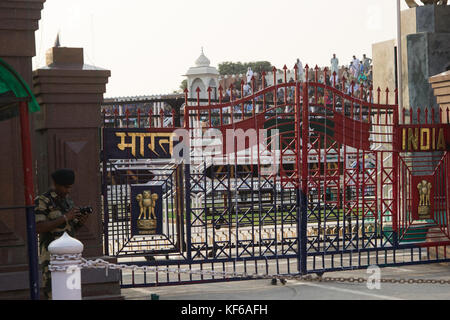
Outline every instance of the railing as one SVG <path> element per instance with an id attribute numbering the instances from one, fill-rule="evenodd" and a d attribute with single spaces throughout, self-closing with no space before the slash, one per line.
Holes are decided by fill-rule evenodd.
<path id="1" fill-rule="evenodd" d="M 169 113 L 163 111 L 162 109 L 159 114 L 154 115 L 152 109 L 145 111 L 142 109 L 138 108 L 136 113 L 131 113 L 129 109 L 126 109 L 123 115 L 120 115 L 116 108 L 112 113 L 107 113 L 106 111 L 102 111 L 103 125 L 106 127 L 110 127 L 110 126 L 118 128 L 120 127 L 125 128 L 160 128 L 164 127 L 173 128 L 175 127 L 176 119 L 176 114 L 174 109 Z"/>
<path id="2" fill-rule="evenodd" d="M 403 124 L 450 124 L 450 110 L 448 106 L 445 111 L 441 108 L 439 108 L 439 112 L 436 112 L 434 108 L 424 107 L 426 108 L 414 108 L 415 110 L 403 108 L 401 112 L 400 123 Z M 444 113 L 446 117 L 444 120 Z"/>
<path id="3" fill-rule="evenodd" d="M 228 88 L 229 96 L 224 97 L 224 88 L 219 87 L 219 104 L 212 103 L 211 98 L 211 88 L 207 88 L 208 96 L 208 104 L 201 104 L 200 98 L 201 90 L 197 88 L 197 105 L 189 105 L 187 97 L 189 92 L 185 90 L 186 103 L 185 114 L 185 128 L 187 125 L 186 120 L 188 115 L 193 113 L 198 116 L 202 111 L 208 114 L 206 118 L 211 116 L 212 110 L 218 109 L 222 115 L 224 109 L 232 107 L 229 113 L 233 113 L 233 107 L 241 106 L 242 121 L 245 119 L 244 114 L 245 105 L 250 102 L 252 106 L 250 114 L 254 115 L 258 113 L 267 111 L 270 107 L 275 108 L 281 108 L 285 106 L 301 103 L 302 93 L 294 90 L 299 83 L 302 88 L 305 83 L 308 86 L 310 91 L 308 95 L 309 103 L 313 105 L 324 104 L 318 94 L 318 90 L 324 90 L 333 95 L 333 99 L 329 103 L 334 108 L 336 104 L 335 96 L 339 96 L 350 103 L 364 107 L 376 109 L 393 109 L 389 104 L 389 95 L 390 91 L 386 88 L 386 103 L 382 105 L 381 98 L 381 89 L 379 88 L 375 93 L 377 97 L 377 103 L 373 103 L 374 97 L 374 92 L 372 87 L 366 88 L 363 86 L 358 87 L 353 81 L 348 85 L 344 76 L 339 84 L 336 81 L 336 73 L 333 73 L 333 82 L 330 86 L 319 82 L 318 66 L 314 70 L 314 81 L 304 82 L 299 82 L 297 72 L 295 76 L 295 81 L 287 82 L 287 67 L 284 65 L 284 82 L 265 88 L 265 78 L 266 74 L 262 72 L 262 89 L 255 93 L 255 78 L 252 77 L 250 94 L 245 97 L 243 93 L 245 84 L 243 80 L 241 83 L 240 97 L 233 95 L 234 86 L 232 85 Z M 309 79 L 309 68 L 307 64 L 305 68 L 306 79 Z M 345 94 L 343 90 L 348 87 L 350 95 Z M 326 79 L 328 70 L 326 67 L 323 73 Z M 256 105 L 262 105 L 262 108 L 255 108 Z M 354 111 L 353 108 L 349 108 L 349 112 Z M 274 74 L 278 71 L 274 67 Z M 222 117 L 220 123 L 223 124 Z M 293 69 L 298 70 L 296 66 Z"/>

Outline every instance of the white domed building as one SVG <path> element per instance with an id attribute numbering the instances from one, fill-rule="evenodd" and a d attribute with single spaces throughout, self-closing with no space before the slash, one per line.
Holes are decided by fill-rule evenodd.
<path id="1" fill-rule="evenodd" d="M 202 48 L 201 54 L 195 62 L 195 66 L 190 68 L 187 72 L 185 76 L 187 77 L 187 87 L 189 91 L 189 98 L 197 98 L 197 88 L 201 88 L 200 97 L 202 99 L 208 99 L 208 93 L 207 91 L 208 87 L 212 87 L 211 96 L 212 99 L 217 99 L 218 95 L 219 74 L 218 70 L 214 67 L 210 66 L 211 62 L 205 55 Z"/>

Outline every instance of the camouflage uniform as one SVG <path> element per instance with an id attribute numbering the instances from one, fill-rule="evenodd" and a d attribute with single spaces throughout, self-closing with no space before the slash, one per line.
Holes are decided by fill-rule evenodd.
<path id="1" fill-rule="evenodd" d="M 74 236 L 74 234 L 81 226 L 78 221 L 75 219 L 67 223 L 65 222 L 53 230 L 39 235 L 40 261 L 43 274 L 43 280 L 44 294 L 47 299 L 51 299 L 51 273 L 48 269 L 50 261 L 50 255 L 47 249 L 50 243 L 62 236 L 65 231 L 71 236 Z M 55 191 L 51 190 L 46 193 L 37 197 L 35 200 L 36 210 L 35 208 L 36 223 L 50 221 L 57 219 L 74 208 L 74 203 L 68 196 L 65 198 L 60 198 Z"/>

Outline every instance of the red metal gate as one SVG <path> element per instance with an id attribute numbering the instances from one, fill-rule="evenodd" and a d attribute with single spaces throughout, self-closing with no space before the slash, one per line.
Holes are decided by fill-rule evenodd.
<path id="1" fill-rule="evenodd" d="M 390 91 L 363 87 L 346 81 L 322 83 L 316 67 L 311 82 L 309 66 L 305 66 L 306 82 L 299 81 L 294 67 L 295 78 L 288 82 L 287 67 L 283 68 L 284 81 L 277 82 L 277 69 L 273 70 L 273 86 L 266 86 L 266 74 L 262 72 L 259 89 L 254 77 L 249 85 L 243 81 L 238 96 L 230 86 L 226 95 L 223 87 L 218 87 L 219 101 L 212 101 L 210 88 L 207 101 L 200 100 L 201 91 L 197 89 L 197 101 L 192 105 L 186 97 L 182 129 L 174 127 L 174 112 L 160 113 L 159 123 L 166 124 L 165 117 L 172 118 L 172 125 L 163 129 L 153 126 L 147 130 L 141 126 L 142 112 L 137 111 L 138 129 L 127 126 L 130 113 L 126 111 L 126 127 L 108 134 L 116 140 L 104 144 L 123 149 L 134 147 L 135 159 L 127 164 L 127 174 L 120 171 L 121 162 L 104 158 L 104 170 L 112 163 L 109 173 L 114 188 L 105 188 L 105 221 L 114 216 L 123 216 L 123 221 L 106 223 L 107 241 L 120 244 L 112 249 L 116 256 L 157 255 L 175 255 L 170 261 L 160 260 L 145 262 L 151 265 L 209 265 L 213 268 L 253 271 L 264 269 L 269 273 L 283 274 L 321 272 L 367 267 L 371 265 L 388 266 L 449 261 L 449 170 L 450 124 L 442 124 L 442 115 L 424 110 L 412 113 L 402 110 L 400 117 L 396 97 L 393 104 L 389 103 Z M 153 178 L 164 182 L 162 189 L 167 202 L 162 215 L 167 228 L 164 234 L 146 239 L 135 238 L 129 230 L 127 211 L 132 201 L 126 190 L 131 186 L 129 171 L 140 185 Z M 182 141 L 187 144 L 182 161 L 175 161 L 172 169 L 160 168 L 150 160 L 143 165 L 144 155 L 151 153 L 144 141 L 162 133 L 166 142 L 171 132 L 182 136 Z M 192 279 L 157 279 L 157 284 L 193 282 Z M 184 204 L 169 205 L 170 201 L 180 203 L 180 193 L 184 198 Z M 149 164 L 153 166 L 151 174 L 143 173 Z M 217 281 L 202 276 L 198 281 Z M 156 139 L 151 141 L 148 146 L 154 148 Z M 184 177 L 180 177 L 181 165 L 184 169 Z M 145 285 L 155 284 L 147 278 Z M 136 279 L 131 283 L 122 286 L 134 286 Z M 325 69 L 323 79 L 329 78 Z M 136 159 L 143 163 L 134 165 Z"/>

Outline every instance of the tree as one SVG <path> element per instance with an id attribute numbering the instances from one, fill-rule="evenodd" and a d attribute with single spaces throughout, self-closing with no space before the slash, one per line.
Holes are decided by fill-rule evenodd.
<path id="1" fill-rule="evenodd" d="M 186 79 L 182 81 L 179 88 L 181 89 L 181 92 L 184 92 L 187 87 L 187 79 Z"/>
<path id="2" fill-rule="evenodd" d="M 257 61 L 255 62 L 249 62 L 245 63 L 239 62 L 224 62 L 219 64 L 218 68 L 221 75 L 243 74 L 247 74 L 246 73 L 249 67 L 255 72 L 260 72 L 264 71 L 267 72 L 271 71 L 273 67 L 271 63 L 267 61 Z"/>

